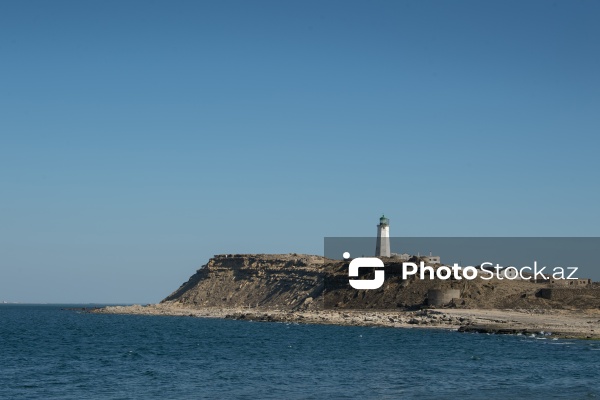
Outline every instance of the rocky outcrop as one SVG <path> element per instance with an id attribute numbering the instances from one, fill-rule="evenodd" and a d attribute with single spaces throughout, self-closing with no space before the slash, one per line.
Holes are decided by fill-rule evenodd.
<path id="1" fill-rule="evenodd" d="M 349 285 L 348 262 L 331 260 L 318 256 L 291 253 L 293 254 L 240 254 L 218 255 L 212 258 L 178 289 L 166 298 L 162 302 L 198 309 L 207 307 L 294 310 L 352 309 L 357 310 L 403 310 L 417 309 L 434 303 L 438 307 L 502 309 L 509 308 L 537 309 L 564 308 L 577 304 L 577 308 L 597 308 L 600 304 L 600 298 L 577 296 L 577 302 L 542 298 L 539 291 L 548 285 L 525 281 L 497 280 L 421 280 L 414 276 L 404 280 L 401 276 L 401 263 L 388 259 L 385 264 L 385 283 L 381 288 L 373 290 L 356 290 Z M 428 293 L 454 293 L 447 301 L 428 301 Z"/>
<path id="2" fill-rule="evenodd" d="M 320 297 L 323 291 L 323 278 L 324 266 L 328 261 L 322 257 L 309 255 L 290 254 L 280 255 L 260 254 L 234 255 L 216 255 L 176 291 L 162 301 L 165 302 L 177 302 L 185 305 L 197 307 L 251 307 L 296 309 L 310 306 L 314 299 Z"/>

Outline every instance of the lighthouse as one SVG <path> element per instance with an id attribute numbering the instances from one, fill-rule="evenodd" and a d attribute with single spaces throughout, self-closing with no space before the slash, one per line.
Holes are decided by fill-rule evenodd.
<path id="1" fill-rule="evenodd" d="M 377 225 L 377 232 L 376 257 L 390 257 L 391 255 L 390 243 L 389 228 L 389 219 L 382 215 L 379 225 Z"/>

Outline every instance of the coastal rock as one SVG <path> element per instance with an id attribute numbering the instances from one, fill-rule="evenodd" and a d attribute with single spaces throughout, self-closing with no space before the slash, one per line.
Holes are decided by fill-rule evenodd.
<path id="1" fill-rule="evenodd" d="M 215 307 L 231 307 L 301 310 L 343 309 L 382 310 L 425 308 L 416 312 L 415 316 L 432 316 L 441 311 L 428 308 L 428 294 L 445 289 L 460 292 L 461 299 L 455 299 L 446 307 L 453 308 L 516 308 L 543 312 L 547 309 L 565 308 L 575 301 L 579 308 L 600 308 L 600 299 L 592 296 L 574 297 L 563 296 L 560 300 L 547 299 L 537 295 L 546 285 L 527 281 L 493 280 L 452 281 L 422 280 L 412 277 L 404 281 L 400 276 L 401 264 L 388 259 L 385 264 L 386 283 L 379 290 L 355 290 L 348 283 L 348 264 L 344 261 L 337 261 L 318 256 L 292 253 L 288 254 L 236 254 L 218 255 L 212 258 L 174 292 L 162 301 L 166 303 L 177 303 L 183 306 L 196 308 Z M 450 321 L 440 316 L 441 321 Z M 451 320 L 457 324 L 464 322 Z"/>

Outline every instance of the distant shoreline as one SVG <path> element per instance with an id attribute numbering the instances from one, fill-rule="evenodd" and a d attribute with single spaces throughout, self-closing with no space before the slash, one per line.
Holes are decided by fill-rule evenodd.
<path id="1" fill-rule="evenodd" d="M 288 322 L 312 324 L 327 324 L 347 326 L 373 326 L 399 328 L 441 329 L 465 332 L 540 335 L 549 337 L 600 340 L 600 309 L 582 310 L 511 310 L 489 309 L 439 309 L 412 311 L 364 310 L 322 310 L 298 311 L 252 308 L 224 308 L 214 307 L 190 308 L 174 303 L 162 303 L 160 304 L 121 306 L 110 306 L 85 310 L 92 313 L 103 314 L 153 315 L 219 318 L 273 322 Z"/>

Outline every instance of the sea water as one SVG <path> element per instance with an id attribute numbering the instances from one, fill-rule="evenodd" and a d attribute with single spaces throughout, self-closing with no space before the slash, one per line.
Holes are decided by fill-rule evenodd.
<path id="1" fill-rule="evenodd" d="M 0 399 L 113 399 L 274 398 L 278 399 L 367 398 L 499 398 L 594 398 L 600 396 L 600 343 L 596 341 L 555 339 L 550 336 L 529 336 L 469 334 L 441 330 L 380 328 L 257 322 L 183 317 L 87 314 L 50 305 L 0 305 Z"/>

